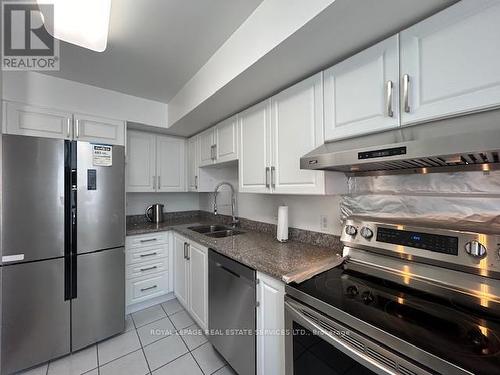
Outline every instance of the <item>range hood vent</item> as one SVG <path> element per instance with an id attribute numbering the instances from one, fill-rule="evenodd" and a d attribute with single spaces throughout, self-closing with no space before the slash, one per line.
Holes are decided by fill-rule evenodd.
<path id="1" fill-rule="evenodd" d="M 500 110 L 496 110 L 395 129 L 381 133 L 372 134 L 354 138 L 326 143 L 303 157 L 300 162 L 303 169 L 338 171 L 354 176 L 392 174 L 428 173 L 462 171 L 488 171 L 500 169 Z"/>

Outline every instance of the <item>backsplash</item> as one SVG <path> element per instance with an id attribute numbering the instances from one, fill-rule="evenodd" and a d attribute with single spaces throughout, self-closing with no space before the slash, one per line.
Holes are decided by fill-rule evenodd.
<path id="1" fill-rule="evenodd" d="M 289 240 L 320 246 L 336 248 L 341 248 L 340 237 L 335 235 L 296 228 L 289 228 Z M 230 225 L 232 220 L 231 216 L 219 214 L 215 215 L 210 212 L 198 210 L 190 210 L 192 211 L 169 212 L 164 213 L 164 221 L 184 220 L 188 220 L 220 223 L 221 224 Z M 243 229 L 258 231 L 275 235 L 277 227 L 276 224 L 271 224 L 239 217 L 240 223 L 240 227 Z M 129 215 L 127 218 L 127 225 L 142 223 L 147 221 L 144 215 Z"/>

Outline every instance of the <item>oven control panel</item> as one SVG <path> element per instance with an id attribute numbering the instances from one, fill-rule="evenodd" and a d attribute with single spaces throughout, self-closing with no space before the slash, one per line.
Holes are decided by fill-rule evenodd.
<path id="1" fill-rule="evenodd" d="M 441 235 L 421 232 L 417 232 L 404 230 L 381 227 L 377 229 L 377 236 L 376 238 L 378 242 L 386 243 L 405 246 L 422 249 L 435 252 L 453 255 L 458 255 L 458 237 L 454 236 Z"/>
<path id="2" fill-rule="evenodd" d="M 450 268 L 463 269 L 464 267 L 474 269 L 474 272 L 484 276 L 493 276 L 492 271 L 500 279 L 500 235 L 487 234 L 438 228 L 434 226 L 424 227 L 405 224 L 397 224 L 378 222 L 355 217 L 347 219 L 341 239 L 345 246 L 394 256 L 420 262 L 443 263 L 443 267 Z"/>

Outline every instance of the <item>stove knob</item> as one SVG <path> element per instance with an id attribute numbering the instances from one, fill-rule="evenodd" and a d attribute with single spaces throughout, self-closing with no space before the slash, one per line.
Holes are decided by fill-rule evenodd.
<path id="1" fill-rule="evenodd" d="M 478 258 L 482 258 L 486 255 L 487 251 L 486 247 L 479 242 L 475 240 L 470 241 L 465 244 L 465 249 L 468 254 L 473 257 Z"/>
<path id="2" fill-rule="evenodd" d="M 357 230 L 355 226 L 349 225 L 348 224 L 345 228 L 345 232 L 347 235 L 354 236 L 357 234 Z"/>
<path id="3" fill-rule="evenodd" d="M 350 297 L 356 297 L 358 294 L 359 293 L 357 287 L 354 285 L 350 285 L 352 286 L 348 286 L 346 290 L 346 294 Z"/>
<path id="4" fill-rule="evenodd" d="M 367 239 L 371 239 L 373 236 L 373 232 L 370 228 L 366 227 L 362 227 L 360 233 L 363 238 Z"/>
<path id="5" fill-rule="evenodd" d="M 374 297 L 372 293 L 369 291 L 365 291 L 361 296 L 362 299 L 365 304 L 369 304 L 373 302 L 374 301 Z"/>

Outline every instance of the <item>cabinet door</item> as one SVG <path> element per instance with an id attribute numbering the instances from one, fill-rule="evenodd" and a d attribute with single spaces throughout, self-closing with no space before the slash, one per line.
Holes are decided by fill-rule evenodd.
<path id="1" fill-rule="evenodd" d="M 3 131 L 7 134 L 23 135 L 40 137 L 64 139 L 71 139 L 72 135 L 72 114 L 65 112 L 16 103 L 4 102 L 5 120 L 3 124 Z"/>
<path id="2" fill-rule="evenodd" d="M 208 328 L 208 249 L 201 246 L 195 243 L 191 242 L 189 248 L 188 254 L 189 274 L 189 301 L 190 311 L 192 316 L 203 330 Z"/>
<path id="3" fill-rule="evenodd" d="M 498 31 L 500 16 L 500 2 L 497 0 L 471 1 L 460 2 L 400 33 L 401 43 L 401 76 L 409 75 L 408 106 L 402 109 L 401 124 L 406 124 L 460 114 L 500 105 L 500 70 L 497 65 L 500 58 L 500 35 Z"/>
<path id="4" fill-rule="evenodd" d="M 257 328 L 258 332 L 276 332 L 265 334 L 257 335 L 257 373 L 261 375 L 285 375 L 285 343 L 284 336 L 280 333 L 284 328 L 284 284 L 278 280 L 261 273 L 257 274 L 258 279 L 257 298 L 259 305 L 257 312 Z"/>
<path id="5" fill-rule="evenodd" d="M 174 293 L 179 301 L 185 309 L 189 310 L 189 306 L 188 291 L 189 281 L 188 264 L 185 255 L 185 245 L 188 242 L 182 237 L 174 234 L 174 270 Z"/>
<path id="6" fill-rule="evenodd" d="M 271 183 L 273 192 L 287 194 L 324 194 L 325 186 L 324 171 L 300 170 L 300 158 L 323 143 L 323 96 L 322 73 L 319 73 L 283 91 L 272 98 L 271 121 L 272 139 Z"/>
<path id="7" fill-rule="evenodd" d="M 249 193 L 270 193 L 270 140 L 269 117 L 269 101 L 267 100 L 246 110 L 239 115 L 239 148 L 240 152 L 239 165 L 239 191 Z"/>
<path id="8" fill-rule="evenodd" d="M 127 136 L 128 140 L 127 153 L 127 192 L 152 192 L 156 191 L 156 177 L 155 173 L 156 169 L 156 136 L 152 134 L 148 133 L 132 131 L 128 131 Z"/>
<path id="9" fill-rule="evenodd" d="M 162 136 L 157 136 L 156 151 L 157 175 L 157 191 L 162 192 L 174 192 L 185 191 L 185 140 L 181 138 Z"/>
<path id="10" fill-rule="evenodd" d="M 212 127 L 206 131 L 200 134 L 199 135 L 199 142 L 200 146 L 199 151 L 199 165 L 200 167 L 213 164 L 216 156 L 215 151 L 214 129 Z"/>
<path id="11" fill-rule="evenodd" d="M 217 163 L 230 161 L 237 160 L 238 156 L 237 145 L 237 118 L 238 117 L 234 116 L 218 124 L 215 128 L 215 143 L 216 161 Z"/>
<path id="12" fill-rule="evenodd" d="M 395 35 L 330 68 L 324 72 L 325 95 L 324 99 L 325 113 L 325 140 L 331 140 L 351 137 L 367 133 L 375 132 L 399 126 L 399 71 L 398 36 Z"/>
<path id="13" fill-rule="evenodd" d="M 74 117 L 74 136 L 75 140 L 107 144 L 116 145 L 125 145 L 125 122 L 123 121 L 108 119 L 85 115 L 75 114 Z"/>
<path id="14" fill-rule="evenodd" d="M 188 164 L 187 169 L 187 175 L 188 191 L 194 191 L 194 192 L 198 191 L 198 152 L 199 138 L 196 136 L 189 139 L 188 138 L 187 155 Z"/>

